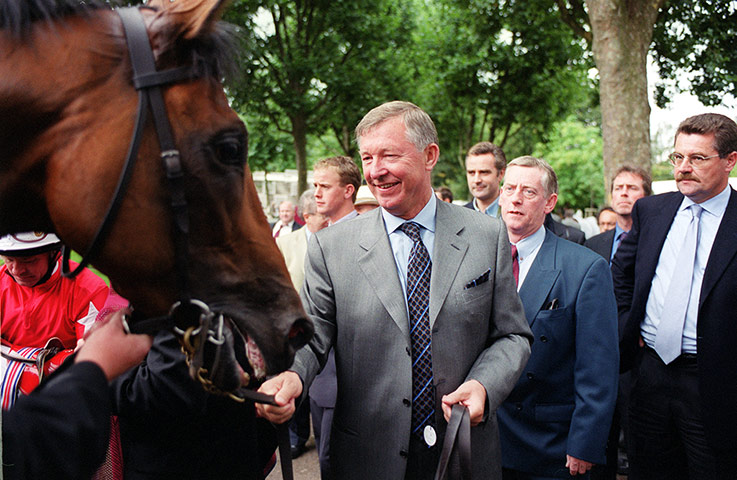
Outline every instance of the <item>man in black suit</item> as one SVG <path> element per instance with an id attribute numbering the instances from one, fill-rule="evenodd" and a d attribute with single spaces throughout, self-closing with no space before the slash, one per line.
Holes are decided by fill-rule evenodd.
<path id="1" fill-rule="evenodd" d="M 674 152 L 669 156 L 679 191 L 640 199 L 632 211 L 632 228 L 613 259 L 612 270 L 619 311 L 621 363 L 624 369 L 634 367 L 630 402 L 629 441 L 630 479 L 717 479 L 734 478 L 737 467 L 737 297 L 737 193 L 728 185 L 728 175 L 737 162 L 737 124 L 728 117 L 717 114 L 704 114 L 689 118 L 680 124 L 676 133 Z"/>
<path id="2" fill-rule="evenodd" d="M 641 198 L 652 194 L 651 177 L 645 170 L 639 167 L 624 165 L 617 170 L 611 181 L 611 189 L 612 207 L 617 216 L 616 227 L 586 240 L 584 245 L 598 253 L 610 262 L 621 242 L 622 237 L 628 233 L 632 224 L 631 212 L 635 202 Z"/>
<path id="3" fill-rule="evenodd" d="M 635 203 L 639 199 L 652 194 L 651 176 L 642 168 L 628 165 L 624 165 L 615 172 L 611 182 L 611 195 L 612 207 L 616 215 L 616 221 L 615 228 L 604 232 L 587 240 L 584 245 L 597 253 L 610 262 L 624 237 L 630 231 L 632 224 L 631 213 Z M 620 429 L 625 433 L 625 445 L 628 434 L 627 414 L 628 408 L 630 383 L 630 372 L 620 374 L 618 397 L 607 448 L 607 461 L 605 465 L 597 465 L 592 472 L 592 480 L 615 480 L 618 467 Z M 626 469 L 627 461 L 623 452 L 619 463 Z"/>

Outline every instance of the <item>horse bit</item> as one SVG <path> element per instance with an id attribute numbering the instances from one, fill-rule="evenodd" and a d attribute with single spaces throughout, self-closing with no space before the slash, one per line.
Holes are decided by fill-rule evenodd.
<path id="1" fill-rule="evenodd" d="M 137 319 L 131 326 L 124 318 L 124 326 L 127 332 L 152 334 L 163 329 L 171 329 L 180 341 L 188 366 L 195 365 L 196 376 L 206 391 L 228 396 L 241 403 L 247 398 L 255 402 L 275 405 L 273 396 L 240 387 L 235 393 L 224 391 L 215 386 L 207 376 L 208 372 L 202 365 L 205 344 L 209 343 L 215 346 L 217 359 L 220 349 L 225 342 L 223 332 L 225 319 L 222 314 L 214 313 L 205 302 L 190 298 L 187 279 L 189 219 L 180 154 L 176 148 L 162 93 L 162 86 L 195 78 L 191 67 L 179 67 L 160 71 L 156 71 L 155 60 L 141 12 L 135 7 L 117 9 L 123 24 L 133 71 L 133 84 L 138 92 L 138 105 L 135 128 L 118 182 L 107 212 L 90 245 L 75 269 L 70 272 L 69 264 L 70 250 L 64 245 L 62 249 L 62 276 L 73 278 L 81 272 L 99 252 L 110 231 L 121 205 L 124 194 L 130 181 L 143 133 L 149 108 L 152 113 L 161 152 L 160 156 L 165 170 L 170 192 L 175 236 L 175 255 L 180 298 L 171 308 L 167 316 Z M 212 367 L 213 373 L 217 367 L 217 360 Z"/>

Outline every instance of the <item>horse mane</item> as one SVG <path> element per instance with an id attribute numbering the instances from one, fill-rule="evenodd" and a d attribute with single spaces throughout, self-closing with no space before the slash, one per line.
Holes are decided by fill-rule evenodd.
<path id="1" fill-rule="evenodd" d="M 232 25 L 221 21 L 213 31 L 207 35 L 198 37 L 183 44 L 189 49 L 190 63 L 193 69 L 193 73 L 198 76 L 210 76 L 222 80 L 232 80 L 239 75 L 237 39 L 236 28 Z"/>
<path id="2" fill-rule="evenodd" d="M 133 2 L 121 0 L 0 0 L 0 30 L 6 30 L 16 37 L 21 37 L 34 22 L 41 21 L 51 22 L 72 15 L 87 15 L 94 10 L 104 8 L 113 8 Z M 234 77 L 237 73 L 237 41 L 234 27 L 224 22 L 219 22 L 218 27 L 208 35 L 184 42 L 191 57 L 190 61 L 195 74 L 199 76 L 212 76 L 219 79 Z"/>

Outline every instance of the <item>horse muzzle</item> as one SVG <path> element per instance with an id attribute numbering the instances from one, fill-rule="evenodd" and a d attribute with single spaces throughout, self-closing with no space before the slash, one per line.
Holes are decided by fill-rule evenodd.
<path id="1" fill-rule="evenodd" d="M 240 401 L 246 398 L 254 399 L 254 390 L 264 381 L 267 375 L 279 372 L 289 367 L 295 352 L 309 340 L 313 331 L 311 321 L 300 317 L 290 325 L 286 337 L 285 354 L 278 356 L 279 360 L 267 361 L 256 340 L 252 337 L 231 318 L 221 313 L 214 312 L 203 302 L 196 300 L 190 300 L 185 302 L 177 302 L 170 311 L 169 316 L 174 325 L 173 329 L 182 346 L 191 377 L 201 383 L 206 390 L 212 393 L 223 394 Z M 262 398 L 255 401 L 270 402 Z"/>

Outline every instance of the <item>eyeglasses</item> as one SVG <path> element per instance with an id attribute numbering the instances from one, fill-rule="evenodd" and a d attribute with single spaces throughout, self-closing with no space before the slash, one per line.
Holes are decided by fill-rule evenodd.
<path id="1" fill-rule="evenodd" d="M 685 156 L 679 153 L 671 153 L 668 157 L 668 159 L 672 165 L 677 167 L 681 165 L 687 158 L 692 166 L 698 167 L 704 164 L 708 160 L 712 158 L 720 157 L 720 154 L 705 157 L 701 155 L 695 155 Z"/>

